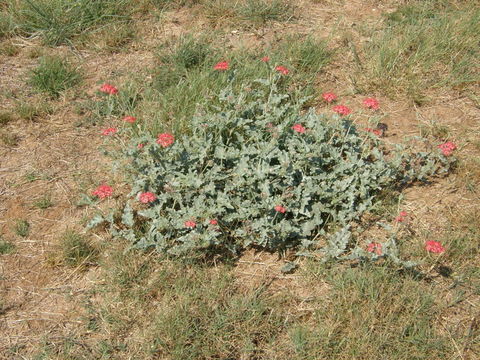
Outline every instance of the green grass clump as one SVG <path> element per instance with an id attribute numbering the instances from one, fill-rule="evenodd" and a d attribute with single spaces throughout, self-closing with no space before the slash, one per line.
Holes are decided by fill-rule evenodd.
<path id="1" fill-rule="evenodd" d="M 364 91 L 379 90 L 390 95 L 404 94 L 420 104 L 425 102 L 428 89 L 441 87 L 462 89 L 480 81 L 480 46 L 480 9 L 469 2 L 464 2 L 454 6 L 444 2 L 423 1 L 401 6 L 386 18 L 384 29 L 372 35 L 372 41 L 367 43 L 363 49 L 359 71 L 356 76 L 364 82 Z"/>
<path id="2" fill-rule="evenodd" d="M 83 264 L 95 262 L 99 256 L 98 249 L 91 244 L 85 237 L 78 233 L 74 231 L 67 231 L 60 240 L 60 244 L 62 253 L 62 259 L 65 264 L 71 266 L 78 266 Z"/>
<path id="3" fill-rule="evenodd" d="M 318 72 L 331 62 L 333 55 L 333 51 L 329 49 L 326 41 L 317 39 L 311 36 L 290 36 L 281 43 L 278 50 L 281 58 L 285 59 L 298 71 L 302 71 L 310 76 Z"/>
<path id="4" fill-rule="evenodd" d="M 80 0 L 76 1 L 64 0 L 22 0 L 17 3 L 13 10 L 14 12 L 15 21 L 18 25 L 19 31 L 29 35 L 40 34 L 45 42 L 50 45 L 57 45 L 71 42 L 78 35 L 94 30 L 102 25 L 113 22 L 119 22 L 128 19 L 126 12 L 131 1 L 129 0 Z"/>
<path id="5" fill-rule="evenodd" d="M 237 16 L 241 19 L 256 25 L 263 25 L 270 21 L 287 21 L 293 18 L 293 11 L 294 9 L 290 2 L 283 0 L 247 0 L 238 7 Z"/>
<path id="6" fill-rule="evenodd" d="M 436 359 L 447 358 L 455 353 L 451 345 L 451 340 L 442 327 L 437 323 L 437 319 L 445 305 L 433 285 L 425 283 L 409 275 L 402 275 L 390 267 L 368 266 L 355 269 L 328 269 L 315 275 L 325 277 L 332 289 L 325 298 L 313 300 L 318 307 L 312 322 L 292 327 L 290 334 L 290 339 L 298 359 L 370 359 L 374 358 L 397 359 Z M 458 337 L 456 341 L 463 342 L 465 338 Z M 322 267 L 316 264 L 313 269 Z"/>
<path id="7" fill-rule="evenodd" d="M 30 229 L 30 225 L 28 221 L 24 219 L 19 219 L 18 221 L 17 219 L 14 229 L 16 234 L 22 237 L 26 237 L 29 235 Z"/>
<path id="8" fill-rule="evenodd" d="M 53 204 L 53 202 L 50 195 L 48 194 L 46 194 L 35 201 L 33 204 L 36 208 L 41 209 L 46 209 L 52 206 Z"/>
<path id="9" fill-rule="evenodd" d="M 1 111 L 0 114 L 0 126 L 1 126 L 5 125 L 14 120 L 14 117 L 12 113 L 10 112 L 5 111 Z"/>
<path id="10" fill-rule="evenodd" d="M 13 34 L 15 28 L 13 19 L 11 15 L 5 11 L 1 11 L 0 14 L 0 39 L 9 37 L 9 36 Z"/>
<path id="11" fill-rule="evenodd" d="M 47 93 L 52 97 L 55 98 L 59 97 L 62 92 L 77 85 L 81 80 L 81 76 L 78 70 L 73 67 L 66 59 L 58 57 L 45 57 L 40 60 L 40 64 L 31 72 L 29 82 L 36 90 Z"/>
<path id="12" fill-rule="evenodd" d="M 257 27 L 262 26 L 271 21 L 290 21 L 294 16 L 294 6 L 289 2 L 285 0 L 245 0 L 234 2 L 227 0 L 216 0 L 212 1 L 202 1 L 203 12 L 210 21 L 216 24 L 220 24 L 224 25 L 229 22 L 233 24 L 241 24 L 248 27 L 252 26 Z"/>
<path id="13" fill-rule="evenodd" d="M 15 247 L 11 242 L 4 240 L 2 236 L 0 236 L 0 255 L 3 255 L 11 253 L 15 248 Z"/>

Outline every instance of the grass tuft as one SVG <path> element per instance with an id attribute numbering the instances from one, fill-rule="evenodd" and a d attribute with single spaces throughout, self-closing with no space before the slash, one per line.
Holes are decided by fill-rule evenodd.
<path id="1" fill-rule="evenodd" d="M 50 195 L 47 194 L 36 200 L 33 204 L 36 208 L 41 209 L 46 209 L 52 206 L 53 204 L 53 202 Z"/>
<path id="2" fill-rule="evenodd" d="M 12 243 L 3 239 L 1 235 L 0 238 L 0 255 L 5 255 L 10 253 L 14 251 L 15 247 Z"/>
<path id="3" fill-rule="evenodd" d="M 448 2 L 424 1 L 401 6 L 392 14 L 387 15 L 384 29 L 373 34 L 372 41 L 364 45 L 360 71 L 356 76 L 366 84 L 366 91 L 376 90 L 391 95 L 404 94 L 416 103 L 421 105 L 428 100 L 425 96 L 431 88 L 454 88 L 461 89 L 473 86 L 480 80 L 480 46 L 480 9 L 467 1 L 460 6 L 448 5 Z"/>
<path id="4" fill-rule="evenodd" d="M 45 57 L 40 60 L 40 64 L 31 73 L 29 82 L 36 90 L 47 93 L 54 98 L 58 98 L 62 92 L 77 85 L 81 80 L 81 76 L 77 69 L 74 68 L 66 59 L 58 57 Z"/>
<path id="5" fill-rule="evenodd" d="M 30 231 L 30 225 L 28 221 L 24 219 L 18 219 L 16 222 L 14 229 L 16 234 L 22 237 L 26 237 L 29 235 Z"/>
<path id="6" fill-rule="evenodd" d="M 60 240 L 60 244 L 62 253 L 62 259 L 65 264 L 69 266 L 75 266 L 85 265 L 88 261 L 88 263 L 92 263 L 96 261 L 98 257 L 99 253 L 97 248 L 92 245 L 85 237 L 78 233 L 74 231 L 66 231 Z"/>
<path id="7" fill-rule="evenodd" d="M 79 0 L 75 1 L 65 0 L 24 0 L 17 3 L 17 5 L 14 9 L 15 20 L 19 27 L 19 31 L 29 35 L 33 35 L 40 34 L 45 42 L 50 45 L 57 45 L 69 43 L 77 36 L 95 29 L 107 23 L 126 21 L 129 17 L 125 13 L 131 0 Z"/>

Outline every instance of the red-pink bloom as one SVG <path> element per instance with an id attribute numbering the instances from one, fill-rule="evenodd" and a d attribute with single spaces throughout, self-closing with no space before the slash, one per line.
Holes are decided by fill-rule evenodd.
<path id="1" fill-rule="evenodd" d="M 106 136 L 110 136 L 116 134 L 118 130 L 116 128 L 110 127 L 112 128 L 109 128 L 102 130 L 102 135 Z"/>
<path id="2" fill-rule="evenodd" d="M 134 123 L 136 120 L 136 118 L 132 116 L 127 116 L 123 118 L 123 121 L 130 123 Z"/>
<path id="3" fill-rule="evenodd" d="M 217 225 L 218 223 L 219 222 L 215 219 L 211 219 L 209 222 L 209 224 L 213 225 Z"/>
<path id="4" fill-rule="evenodd" d="M 302 134 L 305 133 L 306 129 L 300 124 L 296 124 L 292 126 L 292 129 L 297 132 Z"/>
<path id="5" fill-rule="evenodd" d="M 117 93 L 118 93 L 118 89 L 114 86 L 110 84 L 106 83 L 100 87 L 100 91 L 107 94 L 113 95 Z"/>
<path id="6" fill-rule="evenodd" d="M 282 214 L 286 212 L 286 208 L 280 205 L 276 205 L 274 208 L 275 211 L 282 213 Z"/>
<path id="7" fill-rule="evenodd" d="M 175 139 L 173 134 L 167 133 L 161 133 L 163 134 L 159 134 L 157 139 L 156 142 L 164 148 L 169 146 L 173 144 Z"/>
<path id="8" fill-rule="evenodd" d="M 196 227 L 196 223 L 194 221 L 190 220 L 188 221 L 187 221 L 184 223 L 185 227 L 194 228 Z"/>
<path id="9" fill-rule="evenodd" d="M 343 115 L 345 116 L 351 113 L 351 109 L 346 106 L 342 105 L 337 105 L 332 108 L 332 110 L 335 112 L 341 115 Z"/>
<path id="10" fill-rule="evenodd" d="M 214 67 L 215 70 L 223 71 L 228 70 L 229 66 L 229 63 L 226 61 L 221 61 L 223 62 L 218 62 Z"/>
<path id="11" fill-rule="evenodd" d="M 113 192 L 113 188 L 105 184 L 98 186 L 92 193 L 93 196 L 97 196 L 98 198 L 103 199 L 112 196 Z"/>
<path id="12" fill-rule="evenodd" d="M 333 93 L 331 92 L 327 92 L 321 95 L 326 102 L 330 103 L 336 100 L 337 100 L 337 96 Z"/>
<path id="13" fill-rule="evenodd" d="M 140 142 L 137 146 L 138 149 L 142 149 L 145 145 L 146 144 L 141 143 Z"/>
<path id="14" fill-rule="evenodd" d="M 444 252 L 445 250 L 445 249 L 440 243 L 436 241 L 431 240 L 425 242 L 425 249 L 430 252 L 439 254 Z"/>
<path id="15" fill-rule="evenodd" d="M 405 211 L 401 211 L 397 217 L 395 219 L 396 222 L 403 222 L 408 215 L 409 214 Z"/>
<path id="16" fill-rule="evenodd" d="M 143 203 L 149 203 L 155 201 L 157 198 L 155 194 L 151 192 L 144 192 L 146 193 L 141 193 L 139 196 L 139 201 Z"/>
<path id="17" fill-rule="evenodd" d="M 265 56 L 261 58 L 261 61 L 264 62 L 269 62 L 270 58 L 267 56 Z"/>
<path id="18" fill-rule="evenodd" d="M 372 242 L 369 245 L 368 243 L 367 250 L 368 252 L 375 253 L 375 254 L 380 256 L 382 253 L 382 246 L 380 243 Z"/>
<path id="19" fill-rule="evenodd" d="M 457 147 L 454 143 L 449 141 L 443 144 L 438 145 L 438 147 L 442 152 L 444 156 L 450 156 L 453 152 L 453 151 L 457 149 Z"/>
<path id="20" fill-rule="evenodd" d="M 373 134 L 377 136 L 381 136 L 382 134 L 382 130 L 378 129 L 366 128 L 364 128 L 364 131 L 373 133 Z"/>
<path id="21" fill-rule="evenodd" d="M 379 109 L 379 103 L 377 99 L 373 98 L 366 98 L 363 102 L 363 103 L 365 106 L 366 107 L 375 110 Z"/>
<path id="22" fill-rule="evenodd" d="M 289 74 L 289 70 L 286 67 L 282 66 L 276 66 L 275 70 L 279 72 L 284 75 L 288 75 Z"/>

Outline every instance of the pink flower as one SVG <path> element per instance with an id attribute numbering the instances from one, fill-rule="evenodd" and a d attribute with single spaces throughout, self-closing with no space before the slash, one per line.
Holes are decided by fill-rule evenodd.
<path id="1" fill-rule="evenodd" d="M 141 143 L 140 142 L 137 146 L 138 149 L 142 149 L 145 145 L 146 144 Z"/>
<path id="2" fill-rule="evenodd" d="M 282 214 L 286 212 L 286 208 L 284 208 L 284 207 L 280 205 L 276 205 L 274 208 L 274 210 L 280 213 L 282 213 Z"/>
<path id="3" fill-rule="evenodd" d="M 450 156 L 453 152 L 453 151 L 457 149 L 457 147 L 454 143 L 449 141 L 443 144 L 438 145 L 438 147 L 442 152 L 444 156 Z"/>
<path id="4" fill-rule="evenodd" d="M 157 199 L 156 195 L 151 192 L 144 192 L 146 193 L 141 193 L 139 196 L 139 201 L 142 203 L 149 203 L 154 201 Z"/>
<path id="5" fill-rule="evenodd" d="M 214 67 L 215 70 L 223 71 L 228 70 L 229 66 L 229 63 L 226 61 L 221 61 L 223 62 L 218 62 Z"/>
<path id="6" fill-rule="evenodd" d="M 409 214 L 405 211 L 401 211 L 397 217 L 395 219 L 396 222 L 403 222 L 408 215 Z"/>
<path id="7" fill-rule="evenodd" d="M 282 66 L 276 66 L 275 70 L 279 72 L 284 75 L 288 75 L 289 74 L 289 70 L 286 67 Z"/>
<path id="8" fill-rule="evenodd" d="M 302 134 L 305 133 L 306 129 L 300 124 L 296 124 L 292 126 L 292 129 L 297 132 Z"/>
<path id="9" fill-rule="evenodd" d="M 332 108 L 332 110 L 335 112 L 341 115 L 343 115 L 345 116 L 351 113 L 351 109 L 346 106 L 342 105 L 337 105 Z"/>
<path id="10" fill-rule="evenodd" d="M 364 106 L 367 108 L 373 109 L 374 110 L 378 110 L 379 108 L 379 103 L 377 99 L 373 98 L 366 98 L 363 102 Z"/>
<path id="11" fill-rule="evenodd" d="M 168 133 L 161 133 L 163 134 L 159 134 L 157 139 L 156 142 L 164 148 L 169 146 L 173 144 L 175 139 L 173 134 Z"/>
<path id="12" fill-rule="evenodd" d="M 102 135 L 106 136 L 110 136 L 116 134 L 118 130 L 117 129 L 112 127 L 113 128 L 109 128 L 102 130 Z"/>
<path id="13" fill-rule="evenodd" d="M 93 196 L 96 196 L 101 199 L 104 199 L 108 197 L 112 196 L 113 192 L 113 188 L 105 184 L 98 186 L 92 193 Z"/>
<path id="14" fill-rule="evenodd" d="M 369 245 L 368 243 L 367 250 L 368 252 L 375 253 L 375 254 L 380 256 L 382 253 L 382 246 L 380 243 L 372 242 Z"/>
<path id="15" fill-rule="evenodd" d="M 188 221 L 187 221 L 184 223 L 185 227 L 192 228 L 192 229 L 196 227 L 196 223 L 194 221 L 190 220 Z"/>
<path id="16" fill-rule="evenodd" d="M 333 93 L 331 92 L 327 92 L 321 95 L 326 102 L 330 103 L 336 100 L 337 100 L 337 96 Z"/>
<path id="17" fill-rule="evenodd" d="M 123 121 L 130 123 L 134 123 L 136 120 L 136 118 L 132 116 L 127 116 L 123 118 Z"/>
<path id="18" fill-rule="evenodd" d="M 440 243 L 436 241 L 431 240 L 425 242 L 425 249 L 430 252 L 439 254 L 444 252 L 445 250 L 445 249 Z"/>
<path id="19" fill-rule="evenodd" d="M 261 61 L 267 63 L 265 62 L 269 62 L 270 58 L 267 56 L 265 56 L 261 58 Z"/>
<path id="20" fill-rule="evenodd" d="M 118 93 L 118 89 L 114 86 L 110 84 L 106 83 L 100 87 L 100 91 L 107 94 L 113 95 L 117 93 Z"/>
<path id="21" fill-rule="evenodd" d="M 378 129 L 366 128 L 364 128 L 364 131 L 373 133 L 373 134 L 377 136 L 381 136 L 382 134 L 382 130 Z"/>
<path id="22" fill-rule="evenodd" d="M 217 225 L 218 223 L 219 222 L 215 219 L 211 219 L 209 222 L 209 224 L 213 225 Z"/>

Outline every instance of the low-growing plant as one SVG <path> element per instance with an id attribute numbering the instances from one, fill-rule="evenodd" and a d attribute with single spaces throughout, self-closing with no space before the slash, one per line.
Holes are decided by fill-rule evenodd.
<path id="1" fill-rule="evenodd" d="M 258 80 L 235 92 L 233 83 L 222 92 L 213 106 L 205 108 L 193 117 L 186 135 L 176 135 L 164 130 L 156 139 L 147 133 L 134 136 L 119 158 L 128 157 L 131 187 L 130 197 L 121 213 L 94 217 L 90 227 L 108 220 L 113 235 L 129 239 L 139 248 L 155 248 L 161 252 L 176 255 L 229 251 L 234 254 L 251 245 L 274 251 L 290 249 L 307 249 L 320 252 L 328 258 L 377 258 L 388 255 L 400 262 L 394 234 L 383 246 L 382 254 L 369 254 L 356 244 L 349 229 L 350 224 L 371 208 L 382 189 L 424 180 L 434 175 L 445 173 L 452 161 L 435 147 L 422 152 L 400 147 L 389 152 L 374 134 L 358 130 L 349 119 L 315 114 L 313 110 L 302 112 L 302 101 L 292 102 L 293 97 L 279 92 L 277 86 L 282 76 L 274 72 L 268 80 Z"/>
<path id="2" fill-rule="evenodd" d="M 19 118 L 25 120 L 32 121 L 43 115 L 49 114 L 53 112 L 53 110 L 49 104 L 44 101 L 40 103 L 35 102 L 25 100 L 21 100 L 16 103 L 15 111 Z"/>
<path id="3" fill-rule="evenodd" d="M 11 242 L 4 240 L 2 236 L 0 234 L 0 255 L 3 255 L 11 253 L 14 249 L 15 247 Z"/>
<path id="4" fill-rule="evenodd" d="M 14 17 L 20 31 L 29 35 L 40 34 L 45 42 L 50 45 L 57 45 L 70 42 L 74 37 L 97 28 L 103 24 L 122 21 L 128 19 L 126 12 L 130 0 L 99 0 L 95 1 L 87 0 L 72 1 L 68 0 L 24 0 L 17 3 L 12 9 L 15 15 Z"/>
<path id="5" fill-rule="evenodd" d="M 14 120 L 14 117 L 12 113 L 11 112 L 3 111 L 1 112 L 0 113 L 0 126 L 1 126 L 5 125 Z"/>
<path id="6" fill-rule="evenodd" d="M 51 96 L 55 98 L 59 97 L 62 92 L 78 84 L 81 80 L 81 76 L 78 70 L 69 63 L 67 59 L 56 57 L 45 57 L 40 60 L 39 66 L 32 70 L 30 77 L 30 84 L 39 91 L 48 93 Z"/>
<path id="7" fill-rule="evenodd" d="M 98 254 L 98 249 L 91 244 L 91 242 L 82 235 L 74 231 L 65 232 L 60 241 L 61 250 L 64 263 L 70 266 L 78 266 L 84 264 L 88 262 L 91 263 L 97 260 Z"/>
<path id="8" fill-rule="evenodd" d="M 8 147 L 13 147 L 17 146 L 20 140 L 20 138 L 17 134 L 5 131 L 1 131 L 3 132 L 0 132 L 0 139 L 3 144 Z"/>
<path id="9" fill-rule="evenodd" d="M 14 229 L 16 234 L 22 237 L 26 237 L 29 235 L 30 229 L 30 225 L 28 221 L 24 219 L 18 219 L 16 222 Z"/>
<path id="10" fill-rule="evenodd" d="M 47 194 L 34 201 L 34 206 L 40 209 L 46 209 L 52 206 L 53 204 L 51 197 L 49 194 Z"/>

